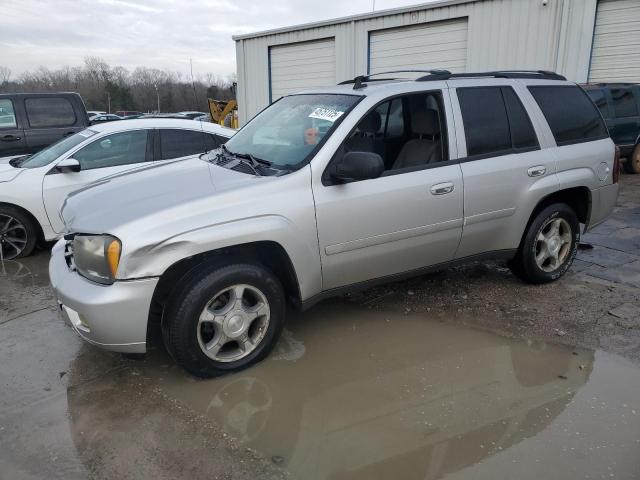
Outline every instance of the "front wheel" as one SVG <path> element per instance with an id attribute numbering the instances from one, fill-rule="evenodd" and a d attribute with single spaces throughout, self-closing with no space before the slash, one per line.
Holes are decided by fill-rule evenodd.
<path id="1" fill-rule="evenodd" d="M 633 152 L 626 160 L 623 165 L 626 172 L 634 174 L 640 174 L 640 145 L 637 145 L 633 151 Z"/>
<path id="2" fill-rule="evenodd" d="M 526 232 L 516 256 L 509 265 L 513 273 L 526 282 L 536 284 L 548 283 L 556 280 L 566 273 L 575 258 L 580 238 L 580 225 L 576 215 L 572 208 L 565 204 L 558 203 L 550 205 L 539 212 L 530 224 Z"/>
<path id="3" fill-rule="evenodd" d="M 28 256 L 32 253 L 35 247 L 37 238 L 37 229 L 32 220 L 19 209 L 9 206 L 0 206 L 0 259 L 9 260 Z"/>
<path id="4" fill-rule="evenodd" d="M 189 275 L 182 287 L 170 300 L 163 322 L 163 333 L 165 345 L 178 364 L 194 375 L 206 378 L 244 369 L 266 357 L 275 345 L 281 332 L 285 315 L 285 297 L 282 286 L 273 273 L 259 265 L 238 264 L 214 268 L 204 267 Z"/>

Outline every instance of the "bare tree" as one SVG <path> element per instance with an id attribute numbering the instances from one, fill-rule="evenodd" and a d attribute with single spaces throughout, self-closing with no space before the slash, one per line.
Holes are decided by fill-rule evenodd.
<path id="1" fill-rule="evenodd" d="M 235 78 L 235 73 L 225 78 L 213 73 L 202 75 L 192 81 L 191 75 L 175 72 L 137 66 L 132 72 L 120 66 L 112 67 L 99 57 L 85 57 L 83 67 L 63 67 L 54 71 L 43 67 L 22 74 L 12 82 L 10 68 L 0 66 L 0 92 L 30 92 L 75 91 L 81 95 L 88 109 L 106 110 L 110 104 L 112 111 L 127 110 L 156 111 L 159 99 L 162 112 L 189 110 L 207 111 L 207 97 L 219 99 L 231 99 L 234 95 L 230 87 Z"/>
<path id="2" fill-rule="evenodd" d="M 11 69 L 8 69 L 10 68 L 4 66 L 0 66 L 0 84 L 8 83 L 10 79 L 11 75 Z"/>

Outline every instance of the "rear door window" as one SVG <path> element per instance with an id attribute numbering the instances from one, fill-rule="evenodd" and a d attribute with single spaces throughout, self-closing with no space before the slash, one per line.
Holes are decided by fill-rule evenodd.
<path id="1" fill-rule="evenodd" d="M 529 90 L 541 109 L 551 129 L 558 146 L 591 141 L 608 137 L 607 130 L 598 111 L 585 92 L 578 86 L 568 85 L 548 86 L 529 86 Z"/>
<path id="2" fill-rule="evenodd" d="M 506 107 L 510 125 L 512 144 L 513 149 L 522 149 L 539 147 L 537 137 L 529 116 L 520 100 L 514 90 L 510 87 L 501 87 Z"/>
<path id="3" fill-rule="evenodd" d="M 68 99 L 61 97 L 43 97 L 41 98 L 26 98 L 25 104 L 29 125 L 35 128 L 58 127 L 67 127 L 76 124 L 76 117 L 75 112 L 71 103 Z"/>
<path id="4" fill-rule="evenodd" d="M 508 151 L 511 147 L 511 138 L 507 114 L 500 87 L 470 87 L 468 88 L 458 88 L 457 93 L 462 114 L 467 146 L 467 156 L 473 156 Z"/>
<path id="5" fill-rule="evenodd" d="M 612 102 L 616 118 L 617 117 L 631 117 L 638 116 L 638 111 L 637 100 L 634 95 L 633 91 L 631 87 L 625 87 L 623 88 L 611 88 L 611 94 Z"/>
<path id="6" fill-rule="evenodd" d="M 161 159 L 165 160 L 203 153 L 214 149 L 220 146 L 220 143 L 214 135 L 198 131 L 175 129 L 160 129 L 160 136 Z"/>
<path id="7" fill-rule="evenodd" d="M 0 99 L 0 129 L 5 129 L 9 128 L 13 129 L 17 128 L 17 125 L 13 103 L 10 99 Z"/>

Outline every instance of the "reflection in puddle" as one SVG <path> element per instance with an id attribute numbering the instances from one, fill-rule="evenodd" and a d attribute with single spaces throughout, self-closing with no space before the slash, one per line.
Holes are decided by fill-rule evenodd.
<path id="1" fill-rule="evenodd" d="M 317 306 L 302 319 L 294 319 L 288 324 L 292 332 L 280 345 L 274 357 L 245 372 L 209 381 L 193 381 L 176 367 L 160 370 L 153 355 L 142 367 L 144 375 L 153 377 L 170 396 L 209 416 L 238 440 L 270 457 L 282 457 L 284 466 L 303 479 L 436 478 L 482 461 L 544 430 L 562 411 L 588 379 L 593 365 L 593 352 L 574 352 L 544 344 L 532 345 L 473 330 L 431 321 L 419 316 L 396 316 L 383 312 L 357 310 L 339 302 Z"/>

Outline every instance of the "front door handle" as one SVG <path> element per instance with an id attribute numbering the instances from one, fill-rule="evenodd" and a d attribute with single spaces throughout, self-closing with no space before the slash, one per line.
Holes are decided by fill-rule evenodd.
<path id="1" fill-rule="evenodd" d="M 21 137 L 12 135 L 5 135 L 1 137 L 0 140 L 8 142 L 17 141 L 18 141 L 22 138 Z"/>
<path id="2" fill-rule="evenodd" d="M 430 191 L 432 195 L 442 195 L 450 193 L 454 190 L 454 184 L 451 182 L 446 182 L 444 183 L 436 184 L 432 186 L 431 185 Z"/>
<path id="3" fill-rule="evenodd" d="M 533 177 L 543 176 L 546 172 L 546 167 L 544 166 L 533 166 L 535 167 L 530 167 L 527 171 L 528 176 Z"/>

